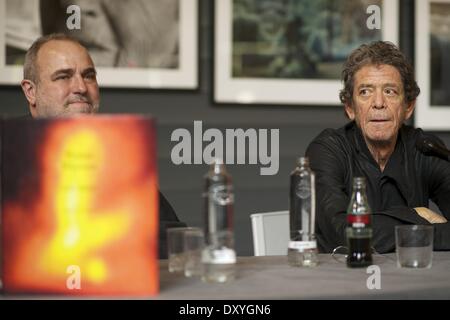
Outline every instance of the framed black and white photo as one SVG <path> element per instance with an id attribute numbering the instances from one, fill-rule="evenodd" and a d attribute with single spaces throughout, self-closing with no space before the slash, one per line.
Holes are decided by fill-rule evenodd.
<path id="1" fill-rule="evenodd" d="M 22 68 L 25 52 L 40 35 L 58 32 L 70 34 L 86 46 L 97 68 L 99 86 L 104 87 L 122 87 L 168 89 L 196 89 L 198 85 L 198 0 L 129 0 L 125 1 L 105 0 L 0 0 L 0 84 L 18 84 L 22 79 Z M 73 23 L 78 8 L 80 17 L 78 26 Z"/>
<path id="2" fill-rule="evenodd" d="M 219 103 L 258 104 L 331 105 L 339 105 L 340 75 L 343 63 L 350 52 L 362 44 L 377 40 L 388 40 L 398 45 L 398 25 L 399 17 L 398 0 L 225 0 L 215 0 L 214 63 L 214 102 Z"/>
<path id="3" fill-rule="evenodd" d="M 415 64 L 417 81 L 421 91 L 416 103 L 415 118 L 415 125 L 424 129 L 431 130 L 450 130 L 450 0 L 416 0 L 415 6 L 416 14 L 416 39 L 415 37 L 416 47 Z"/>

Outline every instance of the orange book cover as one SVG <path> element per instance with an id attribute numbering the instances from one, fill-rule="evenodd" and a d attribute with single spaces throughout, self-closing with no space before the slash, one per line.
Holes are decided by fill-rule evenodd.
<path id="1" fill-rule="evenodd" d="M 156 295 L 159 289 L 158 240 L 158 201 L 155 134 L 154 121 L 150 117 L 126 115 L 104 115 L 54 119 L 12 119 L 2 121 L 2 279 L 5 293 L 28 293 L 82 295 L 125 295 L 129 296 Z"/>

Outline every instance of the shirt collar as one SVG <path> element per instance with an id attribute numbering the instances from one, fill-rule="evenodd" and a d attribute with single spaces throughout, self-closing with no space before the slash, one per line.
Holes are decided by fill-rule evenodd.
<path id="1" fill-rule="evenodd" d="M 399 131 L 395 148 L 389 159 L 384 171 L 383 170 L 383 175 L 389 176 L 397 180 L 395 177 L 402 173 L 401 167 L 404 161 L 403 130 L 403 125 Z M 363 155 L 370 161 L 378 168 L 379 167 L 369 150 L 366 143 L 361 130 L 357 125 L 355 121 L 352 121 L 346 126 L 353 131 L 354 142 L 354 146 L 357 152 Z"/>

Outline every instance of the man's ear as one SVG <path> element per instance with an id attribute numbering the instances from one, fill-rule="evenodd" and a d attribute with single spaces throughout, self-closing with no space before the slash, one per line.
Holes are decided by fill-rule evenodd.
<path id="1" fill-rule="evenodd" d="M 34 82 L 30 80 L 25 79 L 21 81 L 21 86 L 27 100 L 28 100 L 30 112 L 34 117 L 36 113 L 36 86 Z"/>
<path id="2" fill-rule="evenodd" d="M 354 110 L 351 104 L 346 103 L 344 106 L 345 107 L 345 111 L 347 115 L 350 120 L 354 120 L 355 119 L 355 115 Z"/>
<path id="3" fill-rule="evenodd" d="M 412 115 L 414 111 L 415 107 L 416 100 L 413 100 L 413 101 L 408 104 L 407 103 L 405 115 L 405 120 L 408 120 Z"/>

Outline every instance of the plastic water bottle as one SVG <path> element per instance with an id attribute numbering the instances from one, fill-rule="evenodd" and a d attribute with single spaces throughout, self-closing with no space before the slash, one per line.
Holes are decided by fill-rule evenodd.
<path id="1" fill-rule="evenodd" d="M 206 246 L 202 254 L 202 261 L 204 269 L 202 280 L 206 282 L 226 282 L 235 278 L 235 274 L 236 254 L 234 248 L 233 219 L 233 211 L 234 197 L 232 188 L 231 177 L 226 171 L 225 167 L 221 159 L 216 159 L 205 177 L 204 205 L 205 221 Z"/>
<path id="2" fill-rule="evenodd" d="M 312 267 L 318 265 L 317 246 L 315 235 L 315 176 L 309 165 L 309 161 L 307 157 L 302 157 L 297 160 L 297 167 L 291 172 L 290 179 L 290 203 L 289 208 L 290 230 L 290 241 L 288 247 L 288 262 L 291 266 L 306 267 Z"/>

